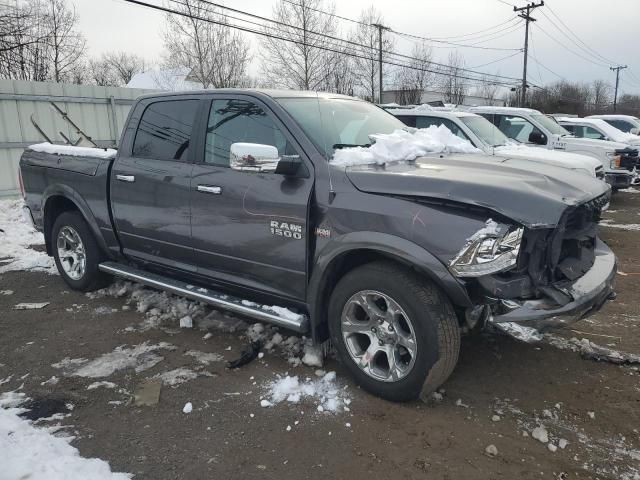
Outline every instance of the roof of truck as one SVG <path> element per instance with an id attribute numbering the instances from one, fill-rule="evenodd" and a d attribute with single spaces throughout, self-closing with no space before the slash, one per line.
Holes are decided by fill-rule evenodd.
<path id="1" fill-rule="evenodd" d="M 431 110 L 422 108 L 406 109 L 398 109 L 390 108 L 386 110 L 394 115 L 409 115 L 445 118 L 477 117 L 477 113 L 463 111 L 449 110 Z"/>
<path id="2" fill-rule="evenodd" d="M 477 106 L 469 109 L 469 111 L 474 112 L 488 113 L 505 114 L 517 114 L 521 115 L 542 114 L 538 110 L 526 108 L 507 107 L 493 106 Z"/>
<path id="3" fill-rule="evenodd" d="M 162 92 L 146 94 L 138 98 L 140 99 L 147 98 L 153 98 L 171 96 L 186 96 L 220 94 L 255 94 L 267 96 L 274 98 L 293 98 L 298 97 L 302 98 L 307 97 L 331 98 L 354 99 L 356 98 L 345 95 L 332 93 L 310 91 L 296 90 L 261 89 L 249 88 L 225 88 L 223 89 L 216 89 L 194 90 L 174 92 Z"/>

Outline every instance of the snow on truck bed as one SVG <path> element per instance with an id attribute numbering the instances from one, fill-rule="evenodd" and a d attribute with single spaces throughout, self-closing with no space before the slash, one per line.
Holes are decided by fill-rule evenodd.
<path id="1" fill-rule="evenodd" d="M 44 143 L 36 144 L 29 146 L 29 149 L 38 152 L 61 155 L 74 156 L 90 157 L 104 159 L 110 159 L 115 158 L 117 151 L 114 149 L 104 148 L 79 147 L 68 145 L 58 145 L 45 142 Z"/>
<path id="2" fill-rule="evenodd" d="M 456 136 L 447 127 L 442 126 L 432 126 L 425 129 L 403 130 L 399 129 L 390 134 L 379 134 L 370 136 L 376 142 L 368 147 L 345 148 L 336 151 L 330 164 L 340 166 L 346 166 L 376 163 L 380 165 L 393 161 L 409 161 L 428 154 L 451 153 L 482 153 L 482 151 L 476 148 L 468 141 Z"/>

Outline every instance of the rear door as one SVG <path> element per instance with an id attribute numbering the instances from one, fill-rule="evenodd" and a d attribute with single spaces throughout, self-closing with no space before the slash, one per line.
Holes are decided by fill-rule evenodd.
<path id="1" fill-rule="evenodd" d="M 161 97 L 146 101 L 132 145 L 120 152 L 112 171 L 111 186 L 111 200 L 116 228 L 125 254 L 132 257 L 181 269 L 192 270 L 192 249 L 190 245 L 190 184 L 193 165 L 191 140 L 200 100 L 194 97 Z"/>
<path id="2" fill-rule="evenodd" d="M 206 117 L 206 132 L 202 141 L 203 147 L 197 154 L 191 185 L 192 233 L 191 245 L 198 260 L 198 272 L 206 277 L 226 281 L 273 294 L 298 300 L 304 300 L 306 289 L 306 266 L 308 235 L 308 205 L 313 183 L 312 166 L 286 128 L 266 105 L 252 97 L 230 96 L 213 99 Z M 293 177 L 272 173 L 260 173 L 230 169 L 230 146 L 237 142 L 276 146 L 280 155 L 300 155 L 305 163 L 298 176 Z"/>

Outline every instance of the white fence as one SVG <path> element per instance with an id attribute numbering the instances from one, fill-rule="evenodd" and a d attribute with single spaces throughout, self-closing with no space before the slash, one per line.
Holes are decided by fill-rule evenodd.
<path id="1" fill-rule="evenodd" d="M 73 142 L 77 140 L 77 136 L 73 130 L 54 110 L 50 102 L 54 102 L 89 136 L 100 146 L 116 146 L 127 115 L 136 97 L 151 91 L 139 89 L 7 80 L 0 80 L 0 197 L 18 194 L 18 161 L 26 146 L 46 141 L 32 124 L 31 116 L 50 139 L 56 143 L 65 143 L 62 133 Z"/>

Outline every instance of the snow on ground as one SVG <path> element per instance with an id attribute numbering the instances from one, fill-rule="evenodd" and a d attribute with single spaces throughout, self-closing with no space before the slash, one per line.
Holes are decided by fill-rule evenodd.
<path id="1" fill-rule="evenodd" d="M 194 379 L 200 376 L 206 376 L 210 377 L 214 375 L 204 370 L 196 371 L 185 367 L 181 367 L 169 371 L 154 375 L 152 378 L 160 379 L 163 385 L 172 386 L 176 386 Z"/>
<path id="2" fill-rule="evenodd" d="M 618 224 L 612 223 L 612 220 L 607 219 L 599 221 L 599 224 L 604 227 L 613 228 L 631 231 L 640 231 L 640 224 Z"/>
<path id="3" fill-rule="evenodd" d="M 586 455 L 579 453 L 574 454 L 573 459 L 579 467 L 597 477 L 614 478 L 624 480 L 636 480 L 640 478 L 640 451 L 632 448 L 625 437 L 619 434 L 614 437 L 602 437 L 589 433 L 582 427 L 574 423 L 575 415 L 568 408 L 565 413 L 562 404 L 557 404 L 552 408 L 545 408 L 540 412 L 534 411 L 530 413 L 525 412 L 516 405 L 517 400 L 498 399 L 495 406 L 497 411 L 514 418 L 519 429 L 534 441 L 545 443 L 551 452 L 556 452 L 558 447 L 562 449 L 573 444 L 580 444 Z"/>
<path id="4" fill-rule="evenodd" d="M 26 400 L 23 393 L 15 396 L 15 392 L 8 392 L 14 394 L 12 402 L 7 400 L 7 394 L 0 395 L 0 478 L 10 480 L 18 479 L 39 480 L 123 480 L 133 478 L 128 474 L 112 472 L 108 463 L 95 457 L 90 459 L 81 457 L 77 449 L 70 445 L 71 437 L 59 437 L 52 434 L 58 427 L 37 428 L 29 421 L 17 416 L 25 410 L 16 407 Z"/>
<path id="5" fill-rule="evenodd" d="M 482 153 L 482 151 L 476 148 L 468 141 L 456 136 L 447 128 L 441 125 L 413 131 L 397 130 L 390 134 L 384 134 L 370 135 L 375 143 L 369 147 L 359 147 L 338 149 L 330 163 L 339 166 L 346 166 L 366 164 L 377 164 L 381 165 L 393 161 L 409 161 L 428 154 L 451 153 Z"/>
<path id="6" fill-rule="evenodd" d="M 220 362 L 225 358 L 221 355 L 216 353 L 212 353 L 204 352 L 194 350 L 190 350 L 185 353 L 185 355 L 193 357 L 197 362 L 203 365 L 208 365 L 215 362 Z"/>
<path id="7" fill-rule="evenodd" d="M 35 144 L 28 147 L 31 150 L 38 152 L 61 155 L 89 157 L 105 159 L 110 159 L 115 158 L 117 152 L 115 149 L 103 148 L 81 147 L 66 145 L 60 145 L 43 142 L 45 143 Z"/>
<path id="8" fill-rule="evenodd" d="M 53 259 L 44 252 L 33 250 L 31 246 L 44 244 L 44 236 L 35 230 L 24 218 L 22 208 L 23 200 L 0 200 L 0 243 L 2 247 L 0 254 L 0 274 L 5 272 L 22 270 L 31 271 L 43 271 L 54 275 L 57 271 Z"/>
<path id="9" fill-rule="evenodd" d="M 154 345 L 145 342 L 129 348 L 125 346 L 119 346 L 111 352 L 105 354 L 93 360 L 88 360 L 83 358 L 75 359 L 66 358 L 52 366 L 63 370 L 64 374 L 70 376 L 76 376 L 90 378 L 96 378 L 107 377 L 121 370 L 133 368 L 137 374 L 156 365 L 164 359 L 157 351 L 163 349 L 173 350 L 176 347 L 168 343 L 164 342 Z"/>
<path id="10" fill-rule="evenodd" d="M 567 339 L 551 333 L 544 334 L 544 340 L 551 345 L 562 350 L 568 350 L 579 353 L 584 357 L 596 360 L 610 362 L 616 364 L 640 364 L 640 355 L 631 353 L 620 352 L 616 350 L 596 344 L 585 338 L 579 339 L 575 338 Z"/>
<path id="11" fill-rule="evenodd" d="M 143 331 L 154 328 L 177 328 L 184 317 L 189 316 L 196 327 L 205 330 L 213 329 L 225 332 L 243 332 L 249 341 L 260 343 L 265 352 L 279 352 L 293 366 L 306 365 L 316 367 L 322 367 L 323 357 L 321 347 L 312 345 L 311 339 L 294 335 L 290 336 L 283 335 L 278 327 L 259 323 L 250 325 L 228 313 L 219 311 L 203 303 L 166 293 L 153 290 L 138 284 L 128 282 L 118 281 L 104 289 L 86 294 L 91 299 L 108 297 L 124 298 L 126 304 L 145 316 L 144 320 L 136 329 Z M 255 305 L 247 300 L 246 304 Z"/>
<path id="12" fill-rule="evenodd" d="M 326 373 L 320 369 L 315 372 L 316 378 L 307 377 L 301 381 L 300 376 L 280 376 L 275 380 L 270 382 L 265 386 L 266 392 L 261 398 L 261 406 L 266 408 L 282 403 L 294 404 L 305 403 L 312 403 L 318 412 L 348 412 L 351 401 L 346 385 L 342 386 L 337 382 L 335 372 Z"/>

